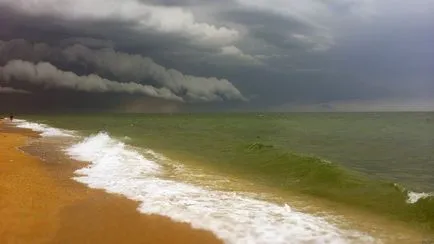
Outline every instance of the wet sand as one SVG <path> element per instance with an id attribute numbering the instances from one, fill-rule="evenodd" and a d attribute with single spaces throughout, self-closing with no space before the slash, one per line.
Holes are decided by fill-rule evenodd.
<path id="1" fill-rule="evenodd" d="M 165 217 L 140 214 L 136 209 L 139 204 L 120 196 L 109 194 L 103 191 L 91 189 L 70 179 L 74 170 L 84 165 L 70 162 L 44 162 L 37 157 L 31 156 L 18 149 L 27 144 L 29 139 L 37 137 L 35 133 L 26 130 L 6 128 L 0 121 L 0 243 L 10 244 L 23 243 L 145 243 L 223 243 L 210 232 L 194 229 L 188 224 L 174 222 Z"/>

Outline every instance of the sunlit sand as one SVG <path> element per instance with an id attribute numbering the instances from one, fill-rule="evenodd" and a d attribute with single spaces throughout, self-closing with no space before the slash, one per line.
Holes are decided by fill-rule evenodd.
<path id="1" fill-rule="evenodd" d="M 194 229 L 187 224 L 176 223 L 165 217 L 143 215 L 136 211 L 137 203 L 115 195 L 111 195 L 101 191 L 89 189 L 82 185 L 71 180 L 72 172 L 80 165 L 72 165 L 68 163 L 51 166 L 37 158 L 28 155 L 18 149 L 26 143 L 30 136 L 34 137 L 38 135 L 25 130 L 15 131 L 7 131 L 0 125 L 0 223 L 0 243 L 221 243 L 212 233 Z"/>

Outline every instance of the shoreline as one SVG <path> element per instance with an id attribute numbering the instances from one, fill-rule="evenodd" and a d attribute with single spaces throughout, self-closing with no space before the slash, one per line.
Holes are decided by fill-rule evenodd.
<path id="1" fill-rule="evenodd" d="M 213 233 L 203 230 L 194 229 L 189 224 L 175 222 L 166 217 L 157 215 L 145 215 L 137 212 L 138 203 L 121 196 L 107 193 L 102 190 L 91 189 L 71 179 L 73 172 L 85 164 L 72 161 L 59 163 L 49 161 L 45 162 L 39 158 L 23 152 L 20 148 L 28 146 L 28 141 L 32 138 L 37 138 L 39 134 L 29 130 L 14 128 L 6 128 L 4 124 L 0 121 L 0 163 L 1 167 L 0 176 L 0 220 L 0 243 L 223 243 Z"/>
<path id="2" fill-rule="evenodd" d="M 361 209 L 348 204 L 333 201 L 328 199 L 301 193 L 295 190 L 283 189 L 255 182 L 247 177 L 243 177 L 235 173 L 231 173 L 220 168 L 198 162 L 184 155 L 173 153 L 167 151 L 163 154 L 170 158 L 176 158 L 180 160 L 190 167 L 201 169 L 201 174 L 211 174 L 223 175 L 233 180 L 233 182 L 238 182 L 236 187 L 242 187 L 241 191 L 248 192 L 264 192 L 275 198 L 271 199 L 264 196 L 263 201 L 277 202 L 280 204 L 288 204 L 301 212 L 315 216 L 324 217 L 326 220 L 340 228 L 350 230 L 356 230 L 371 236 L 381 243 L 387 244 L 398 243 L 406 244 L 423 243 L 434 243 L 434 236 L 432 231 L 420 228 L 421 226 L 416 223 L 407 222 L 397 218 L 392 218 L 386 215 L 381 215 L 366 209 Z M 193 180 L 191 184 L 201 184 Z M 234 187 L 235 184 L 230 186 Z"/>
<path id="3" fill-rule="evenodd" d="M 298 210 L 305 209 L 300 212 L 314 215 L 326 213 L 326 212 L 333 213 L 330 220 L 335 225 L 344 229 L 362 231 L 362 233 L 370 234 L 374 239 L 385 241 L 385 243 L 395 243 L 398 241 L 402 243 L 408 243 L 421 242 L 429 239 L 431 235 L 427 236 L 417 230 L 408 229 L 406 224 L 384 219 L 381 217 L 355 210 L 346 206 L 326 201 L 319 201 L 319 199 L 296 195 L 292 196 L 273 188 L 268 189 L 266 187 L 259 192 L 275 192 L 282 200 L 286 198 L 282 204 L 287 202 Z M 121 195 L 112 192 L 108 193 L 104 190 L 94 190 L 71 179 L 77 169 L 85 167 L 89 164 L 73 160 L 57 149 L 65 146 L 69 147 L 70 143 L 76 140 L 66 140 L 55 137 L 42 137 L 41 139 L 20 147 L 26 153 L 37 157 L 44 161 L 43 167 L 47 169 L 54 179 L 61 179 L 56 183 L 61 185 L 68 184 L 78 184 L 85 187 L 89 191 L 99 192 L 105 196 L 109 195 L 135 203 L 137 203 L 131 207 L 135 209 L 135 214 L 143 215 L 137 211 L 138 203 L 133 200 L 129 200 Z M 22 129 L 14 127 L 10 127 L 8 131 L 17 134 L 26 134 L 32 138 L 37 133 L 26 129 Z M 309 210 L 291 203 L 294 197 L 299 198 L 304 204 L 309 203 Z M 84 211 L 79 207 L 73 215 L 65 218 L 72 219 Z M 336 220 L 333 216 L 337 216 L 344 217 L 343 222 Z M 83 205 L 92 204 L 94 199 L 90 200 Z M 368 223 L 374 224 L 375 227 L 371 228 Z M 213 170 L 208 173 L 214 174 L 217 172 Z M 62 239 L 61 243 L 69 243 Z M 59 243 L 59 240 L 57 240 L 51 243 Z M 252 191 L 257 188 L 253 185 Z M 151 216 L 154 217 L 161 218 L 161 216 Z M 100 239 L 94 241 L 103 242 Z M 178 243 L 173 241 L 167 243 Z M 159 240 L 158 243 L 165 243 Z M 173 158 L 183 158 L 178 156 Z M 61 164 L 52 162 L 62 162 Z M 168 154 L 170 157 L 175 155 Z M 188 162 L 191 160 L 182 160 Z M 86 218 L 81 220 L 85 222 Z M 188 242 L 192 244 L 197 242 Z M 350 222 L 345 221 L 351 219 Z"/>

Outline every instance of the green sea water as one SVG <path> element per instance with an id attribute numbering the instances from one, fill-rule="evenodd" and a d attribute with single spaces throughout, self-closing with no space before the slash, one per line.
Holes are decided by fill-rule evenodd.
<path id="1" fill-rule="evenodd" d="M 138 114 L 82 114 L 28 115 L 23 118 L 61 128 L 76 130 L 85 136 L 105 130 L 118 139 L 129 138 L 128 143 L 138 147 L 149 148 L 167 155 L 178 157 L 186 162 L 193 161 L 233 175 L 284 191 L 294 191 L 337 202 L 415 224 L 429 230 L 434 231 L 434 198 L 421 199 L 414 204 L 407 204 L 407 189 L 419 192 L 434 192 L 434 113 L 286 113 L 252 114 L 186 114 L 164 115 Z"/>

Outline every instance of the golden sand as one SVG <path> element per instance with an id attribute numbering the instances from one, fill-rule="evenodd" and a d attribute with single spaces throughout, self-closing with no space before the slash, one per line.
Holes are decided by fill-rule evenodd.
<path id="1" fill-rule="evenodd" d="M 41 243 L 185 243 L 222 243 L 211 233 L 206 231 L 194 229 L 188 224 L 174 222 L 165 217 L 144 215 L 137 212 L 138 203 L 116 195 L 112 195 L 99 190 L 90 189 L 70 179 L 77 166 L 70 163 L 50 165 L 36 157 L 30 156 L 18 149 L 28 142 L 28 139 L 37 135 L 26 130 L 5 130 L 0 123 L 0 244 L 30 243 L 34 244 Z"/>

